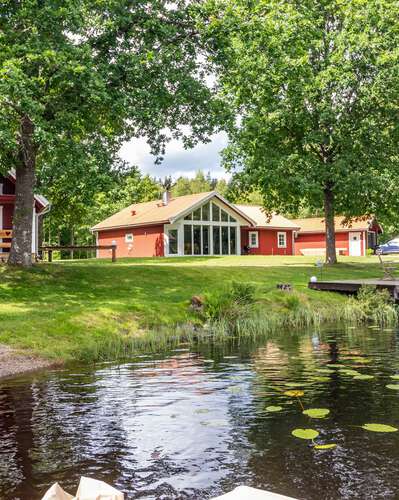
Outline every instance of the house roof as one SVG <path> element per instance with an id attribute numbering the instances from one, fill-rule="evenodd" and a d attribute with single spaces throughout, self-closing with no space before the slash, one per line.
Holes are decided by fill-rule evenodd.
<path id="1" fill-rule="evenodd" d="M 94 232 L 101 230 L 117 228 L 150 225 L 165 223 L 172 223 L 181 217 L 193 210 L 198 206 L 215 197 L 224 204 L 239 215 L 250 225 L 255 225 L 254 221 L 247 215 L 226 200 L 216 191 L 187 195 L 169 199 L 168 205 L 163 205 L 162 200 L 158 200 L 141 203 L 133 204 L 112 215 L 92 228 Z"/>
<path id="2" fill-rule="evenodd" d="M 337 216 L 334 218 L 335 222 L 335 232 L 344 232 L 356 230 L 368 230 L 373 222 L 373 218 L 367 217 L 360 217 L 355 219 L 350 222 L 346 222 L 346 216 Z M 300 227 L 299 233 L 325 233 L 325 218 L 321 217 L 317 217 L 315 218 L 310 218 L 294 219 L 291 221 Z"/>
<path id="3" fill-rule="evenodd" d="M 277 214 L 273 214 L 271 218 L 269 219 L 261 206 L 247 205 L 237 205 L 235 206 L 249 217 L 255 221 L 257 227 L 267 228 L 284 229 L 299 229 L 299 225 L 281 215 Z"/>

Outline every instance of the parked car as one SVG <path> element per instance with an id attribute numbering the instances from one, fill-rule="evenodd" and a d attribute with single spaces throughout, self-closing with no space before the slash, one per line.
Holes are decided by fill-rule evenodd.
<path id="1" fill-rule="evenodd" d="M 399 254 L 399 238 L 395 238 L 382 245 L 378 245 L 375 250 L 375 253 L 378 255 L 395 254 Z"/>

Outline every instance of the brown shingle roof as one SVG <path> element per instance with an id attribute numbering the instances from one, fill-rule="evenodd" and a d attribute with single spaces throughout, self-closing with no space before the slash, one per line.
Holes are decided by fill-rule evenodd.
<path id="1" fill-rule="evenodd" d="M 244 213 L 256 222 L 256 226 L 258 227 L 282 229 L 297 229 L 300 227 L 294 222 L 289 220 L 283 216 L 277 214 L 273 214 L 270 221 L 263 210 L 261 206 L 247 205 L 235 205 L 239 210 Z"/>
<path id="2" fill-rule="evenodd" d="M 369 217 L 362 217 L 345 223 L 346 218 L 343 216 L 335 216 L 335 232 L 344 232 L 354 230 L 368 230 L 372 222 Z M 291 221 L 300 227 L 299 233 L 303 233 L 308 232 L 308 233 L 317 232 L 325 232 L 325 219 L 322 217 L 318 217 L 316 218 L 310 218 L 294 219 Z"/>
<path id="3" fill-rule="evenodd" d="M 116 228 L 159 224 L 164 223 L 170 223 L 179 216 L 197 205 L 205 202 L 209 199 L 216 197 L 238 213 L 252 225 L 253 221 L 246 215 L 235 209 L 234 205 L 227 202 L 216 192 L 204 192 L 206 193 L 192 194 L 169 199 L 168 205 L 163 205 L 161 200 L 153 201 L 129 205 L 131 206 L 125 208 L 94 226 L 91 231 Z"/>

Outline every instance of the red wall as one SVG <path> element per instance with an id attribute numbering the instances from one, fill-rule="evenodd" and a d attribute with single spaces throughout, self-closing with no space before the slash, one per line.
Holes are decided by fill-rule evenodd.
<path id="1" fill-rule="evenodd" d="M 3 205 L 3 229 L 12 229 L 12 221 L 14 206 L 12 205 L 6 204 L 8 205 Z"/>
<path id="2" fill-rule="evenodd" d="M 325 233 L 308 233 L 304 234 L 299 234 L 295 240 L 295 255 L 302 255 L 301 249 L 324 248 L 326 247 L 325 237 Z M 336 248 L 344 248 L 343 252 L 340 252 L 341 255 L 349 255 L 349 232 L 336 232 L 335 236 L 336 240 Z M 362 255 L 364 254 L 363 241 L 364 236 L 364 232 L 361 232 L 362 245 L 361 248 Z"/>
<path id="3" fill-rule="evenodd" d="M 118 257 L 151 257 L 164 255 L 164 237 L 163 239 L 164 229 L 162 225 L 148 226 L 137 228 L 130 228 L 116 229 L 98 232 L 98 245 L 111 245 L 114 240 L 117 246 L 116 253 Z M 99 258 L 111 257 L 111 251 L 109 250 L 99 250 Z M 125 243 L 125 234 L 133 234 L 133 243 Z M 128 248 L 131 244 L 131 249 Z"/>
<path id="4" fill-rule="evenodd" d="M 251 248 L 249 253 L 259 255 L 292 255 L 293 251 L 292 246 L 292 230 L 257 229 L 245 228 L 241 228 L 241 247 L 248 245 L 248 231 L 258 231 L 258 241 L 259 245 L 258 248 Z M 277 237 L 277 232 L 286 232 L 287 248 L 278 248 Z"/>

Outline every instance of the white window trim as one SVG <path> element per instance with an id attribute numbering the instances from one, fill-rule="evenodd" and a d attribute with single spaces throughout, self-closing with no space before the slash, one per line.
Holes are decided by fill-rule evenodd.
<path id="1" fill-rule="evenodd" d="M 133 233 L 126 233 L 125 236 L 125 243 L 132 244 L 134 241 L 134 237 Z"/>
<path id="2" fill-rule="evenodd" d="M 248 234 L 248 247 L 251 248 L 259 248 L 259 232 L 257 231 L 249 231 Z M 252 236 L 255 235 L 256 237 L 256 242 L 253 246 L 252 241 Z"/>
<path id="3" fill-rule="evenodd" d="M 281 232 L 277 232 L 277 244 L 278 248 L 287 248 L 287 233 L 282 231 Z M 283 236 L 284 238 L 284 244 L 280 244 L 280 236 Z"/>

